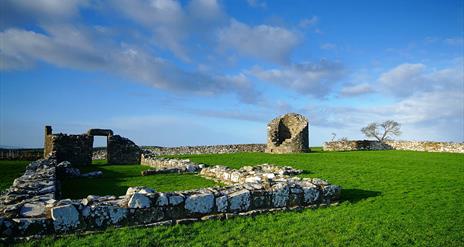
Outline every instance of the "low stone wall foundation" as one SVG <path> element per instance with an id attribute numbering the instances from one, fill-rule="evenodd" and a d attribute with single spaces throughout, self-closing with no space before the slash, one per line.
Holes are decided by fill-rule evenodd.
<path id="1" fill-rule="evenodd" d="M 324 143 L 323 148 L 324 151 L 345 151 L 368 150 L 404 150 L 415 151 L 438 152 L 464 153 L 464 143 L 440 142 L 418 141 L 387 141 L 383 142 L 366 140 L 355 140 L 351 141 L 338 141 L 328 142 Z"/>
<path id="2" fill-rule="evenodd" d="M 130 187 L 124 196 L 91 196 L 78 200 L 65 199 L 59 200 L 59 180 L 64 179 L 69 169 L 77 169 L 69 167 L 69 162 L 58 163 L 52 158 L 39 160 L 31 163 L 26 170 L 0 198 L 0 237 L 4 240 L 38 235 L 57 234 L 100 230 L 110 227 L 141 225 L 155 225 L 180 224 L 209 219 L 227 219 L 237 216 L 254 215 L 259 213 L 321 206 L 336 202 L 340 199 L 341 188 L 320 179 L 299 178 L 291 176 L 302 172 L 289 167 L 281 167 L 265 164 L 254 167 L 244 167 L 238 170 L 220 166 L 205 168 L 201 165 L 186 160 L 166 159 L 146 155 L 141 161 L 158 169 L 169 168 L 192 173 L 188 166 L 195 167 L 202 176 L 229 184 L 224 187 L 215 187 L 193 190 L 169 192 L 157 192 L 153 189 L 144 187 Z M 234 173 L 238 179 L 232 178 Z"/>

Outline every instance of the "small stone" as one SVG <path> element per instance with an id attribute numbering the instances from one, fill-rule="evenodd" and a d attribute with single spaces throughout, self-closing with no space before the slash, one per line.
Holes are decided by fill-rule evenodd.
<path id="1" fill-rule="evenodd" d="M 159 193 L 159 196 L 157 200 L 157 205 L 160 206 L 164 206 L 168 205 L 169 201 L 168 203 L 168 198 L 165 193 Z"/>
<path id="2" fill-rule="evenodd" d="M 37 217 L 42 216 L 45 212 L 45 205 L 42 203 L 38 203 L 40 202 L 36 203 L 26 203 L 21 207 L 20 214 L 21 217 Z"/>
<path id="3" fill-rule="evenodd" d="M 319 190 L 314 186 L 312 187 L 303 187 L 304 199 L 304 203 L 307 204 L 313 204 L 317 202 L 319 200 L 320 194 Z"/>
<path id="4" fill-rule="evenodd" d="M 63 205 L 65 206 L 61 206 L 53 208 L 52 207 L 51 214 L 55 230 L 58 231 L 67 231 L 78 227 L 80 223 L 79 218 L 79 213 L 76 208 L 72 205 Z"/>
<path id="5" fill-rule="evenodd" d="M 186 199 L 185 204 L 185 208 L 189 211 L 193 213 L 210 213 L 212 210 L 214 206 L 214 195 L 211 193 L 203 193 L 201 194 L 197 194 L 191 195 Z"/>
<path id="6" fill-rule="evenodd" d="M 289 189 L 287 185 L 283 183 L 277 183 L 279 184 L 275 184 L 272 188 L 273 191 L 272 196 L 272 203 L 274 207 L 284 207 L 286 206 L 289 199 Z"/>
<path id="7" fill-rule="evenodd" d="M 228 203 L 227 196 L 223 196 L 216 198 L 216 203 L 217 211 L 220 212 L 225 212 L 227 211 L 227 207 Z"/>
<path id="8" fill-rule="evenodd" d="M 242 190 L 229 194 L 229 209 L 234 212 L 247 210 L 250 206 L 250 191 L 246 190 Z"/>
<path id="9" fill-rule="evenodd" d="M 184 201 L 184 197 L 180 195 L 174 195 L 169 197 L 169 204 L 173 206 L 175 206 L 180 204 Z"/>
<path id="10" fill-rule="evenodd" d="M 128 205 L 129 208 L 146 208 L 150 207 L 151 203 L 150 199 L 146 196 L 143 194 L 138 193 L 134 193 L 130 199 Z"/>

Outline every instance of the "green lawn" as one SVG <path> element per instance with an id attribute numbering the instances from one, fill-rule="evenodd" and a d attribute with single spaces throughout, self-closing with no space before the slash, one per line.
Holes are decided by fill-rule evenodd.
<path id="1" fill-rule="evenodd" d="M 299 212 L 283 212 L 223 221 L 214 220 L 187 225 L 179 225 L 167 227 L 111 229 L 101 233 L 83 236 L 74 235 L 56 239 L 50 238 L 24 243 L 25 245 L 90 246 L 106 245 L 111 246 L 236 246 L 240 245 L 263 246 L 464 246 L 464 155 L 460 154 L 395 151 L 319 152 L 304 154 L 275 155 L 260 153 L 223 154 L 219 155 L 186 155 L 194 161 L 209 164 L 222 164 L 236 168 L 245 165 L 253 165 L 263 163 L 286 165 L 305 170 L 303 176 L 320 177 L 342 186 L 342 201 L 339 206 Z M 178 190 L 180 185 L 168 182 L 169 176 L 162 190 Z M 153 187 L 159 189 L 161 185 Z"/>
<path id="2" fill-rule="evenodd" d="M 186 190 L 207 187 L 216 185 L 213 181 L 205 179 L 197 175 L 189 174 L 163 174 L 148 176 L 141 176 L 141 171 L 146 170 L 151 168 L 147 166 L 135 165 L 106 165 L 104 161 L 94 161 L 94 164 L 80 168 L 82 173 L 99 170 L 103 172 L 103 176 L 98 178 L 70 178 L 62 181 L 62 197 L 77 199 L 84 198 L 88 195 L 124 195 L 130 186 L 145 186 L 154 188 L 158 191 Z"/>
<path id="3" fill-rule="evenodd" d="M 30 163 L 30 161 L 25 161 L 21 160 L 17 161 L 13 160 L 0 160 L 0 191 L 2 191 L 10 187 L 15 179 L 23 174 L 25 170 L 26 165 Z"/>

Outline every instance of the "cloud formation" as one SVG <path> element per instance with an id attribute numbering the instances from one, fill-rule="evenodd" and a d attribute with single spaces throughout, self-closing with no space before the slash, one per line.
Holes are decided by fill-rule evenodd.
<path id="1" fill-rule="evenodd" d="M 341 63 L 328 61 L 329 60 L 322 60 L 317 63 L 309 63 L 293 64 L 287 67 L 280 69 L 263 69 L 259 67 L 256 67 L 249 71 L 250 74 L 266 82 L 270 82 L 285 88 L 290 89 L 300 94 L 309 95 L 320 98 L 326 96 L 331 92 L 330 90 L 343 75 L 344 69 Z"/>
<path id="2" fill-rule="evenodd" d="M 229 26 L 220 30 L 218 34 L 218 41 L 223 47 L 234 49 L 243 55 L 265 60 L 280 64 L 287 64 L 290 60 L 290 56 L 292 52 L 300 42 L 300 37 L 296 33 L 281 27 L 265 25 L 250 26 L 233 19 L 232 19 Z"/>

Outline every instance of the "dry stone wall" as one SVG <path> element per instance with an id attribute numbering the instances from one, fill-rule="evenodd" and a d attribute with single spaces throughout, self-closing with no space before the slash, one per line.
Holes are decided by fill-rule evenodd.
<path id="1" fill-rule="evenodd" d="M 441 142 L 419 141 L 386 141 L 382 143 L 378 141 L 362 140 L 355 140 L 353 141 L 340 141 L 328 142 L 324 143 L 323 148 L 324 151 L 345 151 L 368 150 L 406 150 L 415 151 L 438 152 L 464 153 L 464 143 Z"/>
<path id="2" fill-rule="evenodd" d="M 156 155 L 172 155 L 195 154 L 219 154 L 226 153 L 249 152 L 264 152 L 266 145 L 264 144 L 234 144 L 230 145 L 221 145 L 199 146 L 191 146 L 169 147 L 144 147 L 144 149 Z"/>
<path id="3" fill-rule="evenodd" d="M 186 160 L 162 159 L 155 157 L 144 157 L 145 161 L 152 160 L 152 167 L 163 168 L 167 167 L 182 169 L 194 164 L 204 177 L 230 184 L 224 187 L 215 187 L 193 190 L 169 192 L 158 192 L 153 189 L 144 187 L 130 187 L 124 196 L 89 196 L 79 200 L 63 199 L 59 201 L 59 180 L 76 174 L 69 162 L 57 163 L 53 156 L 50 158 L 32 162 L 21 177 L 15 180 L 12 186 L 0 199 L 0 236 L 4 240 L 37 235 L 58 234 L 100 230 L 110 227 L 145 225 L 149 226 L 179 224 L 211 219 L 227 219 L 237 216 L 245 216 L 281 210 L 290 210 L 329 205 L 338 202 L 342 188 L 320 179 L 299 178 L 292 176 L 301 172 L 290 167 L 280 167 L 267 164 L 255 167 L 246 167 L 237 170 L 224 167 L 203 168 L 200 164 L 195 164 Z M 238 180 L 231 179 L 233 174 L 237 174 Z M 262 179 L 250 179 L 258 176 Z"/>
<path id="4" fill-rule="evenodd" d="M 30 160 L 28 161 L 41 159 L 43 156 L 43 149 L 16 149 L 0 148 L 0 160 Z"/>

